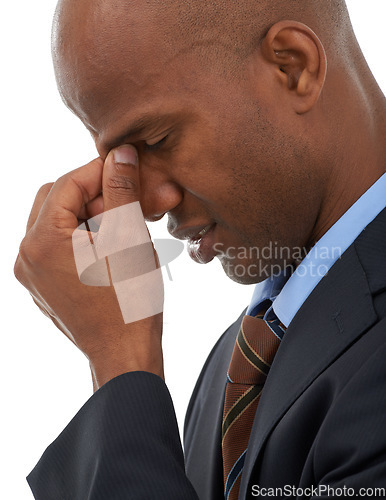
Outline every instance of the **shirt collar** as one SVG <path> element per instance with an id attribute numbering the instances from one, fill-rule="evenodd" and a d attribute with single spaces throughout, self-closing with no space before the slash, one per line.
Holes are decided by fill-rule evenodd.
<path id="1" fill-rule="evenodd" d="M 278 276 L 269 278 L 256 285 L 247 314 L 251 314 L 263 300 L 268 299 L 273 300 L 273 311 L 283 324 L 288 327 L 293 318 L 313 290 L 334 264 L 354 241 L 364 229 L 386 206 L 386 174 L 383 174 L 349 209 L 323 236 L 315 245 L 301 262 L 289 279 L 285 272 Z"/>
<path id="2" fill-rule="evenodd" d="M 288 272 L 287 275 L 284 271 L 278 275 L 272 276 L 261 282 L 256 285 L 254 289 L 251 301 L 246 313 L 248 315 L 255 315 L 258 311 L 259 305 L 263 302 L 268 299 L 274 301 L 288 279 Z"/>

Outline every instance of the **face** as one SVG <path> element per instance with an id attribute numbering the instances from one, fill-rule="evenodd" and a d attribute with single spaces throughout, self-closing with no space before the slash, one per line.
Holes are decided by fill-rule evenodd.
<path id="1" fill-rule="evenodd" d="M 211 49 L 204 58 L 195 45 L 183 40 L 171 47 L 165 43 L 164 24 L 138 11 L 123 27 L 121 19 L 107 11 L 97 13 L 107 19 L 104 32 L 96 35 L 91 26 L 75 25 L 70 44 L 55 60 L 59 86 L 64 99 L 91 132 L 101 156 L 105 157 L 111 148 L 128 142 L 138 149 L 140 163 L 141 203 L 145 218 L 155 220 L 167 214 L 169 231 L 175 237 L 189 240 L 189 252 L 196 261 L 205 263 L 217 257 L 230 278 L 242 283 L 254 283 L 266 278 L 272 271 L 272 266 L 283 266 L 294 247 L 307 245 L 317 207 L 309 183 L 313 181 L 304 166 L 308 146 L 290 135 L 288 122 L 268 93 L 263 70 L 258 78 L 249 61 L 240 61 L 235 68 L 220 63 L 215 41 L 211 41 L 216 58 L 211 59 Z M 280 253 L 279 247 L 288 247 L 288 252 Z M 88 19 L 82 14 L 78 19 Z"/>

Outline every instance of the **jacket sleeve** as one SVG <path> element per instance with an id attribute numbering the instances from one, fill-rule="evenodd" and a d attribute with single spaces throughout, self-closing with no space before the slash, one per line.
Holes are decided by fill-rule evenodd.
<path id="1" fill-rule="evenodd" d="M 93 395 L 59 436 L 47 449 L 27 479 L 36 500 L 84 500 L 171 499 L 197 500 L 197 495 L 185 474 L 183 454 L 174 410 L 170 395 L 164 382 L 158 376 L 144 372 L 134 372 L 121 375 L 105 384 Z"/>

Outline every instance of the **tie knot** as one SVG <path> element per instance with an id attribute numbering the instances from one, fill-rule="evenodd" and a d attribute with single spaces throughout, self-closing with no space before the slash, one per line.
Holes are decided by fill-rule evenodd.
<path id="1" fill-rule="evenodd" d="M 264 383 L 277 350 L 280 344 L 280 336 L 275 332 L 278 321 L 270 323 L 262 319 L 246 315 L 243 319 L 235 344 L 228 373 L 230 379 L 233 383 L 240 384 L 248 384 L 255 385 Z"/>

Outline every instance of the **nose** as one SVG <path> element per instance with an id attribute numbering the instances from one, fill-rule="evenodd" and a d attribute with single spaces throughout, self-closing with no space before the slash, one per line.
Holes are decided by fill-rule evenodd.
<path id="1" fill-rule="evenodd" d="M 154 169 L 151 173 L 144 170 L 140 178 L 140 202 L 145 219 L 152 222 L 160 220 L 166 213 L 171 211 L 177 207 L 181 202 L 183 198 L 183 191 L 175 182 L 169 179 L 161 172 L 154 172 Z"/>

